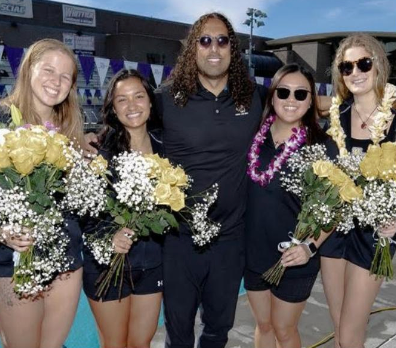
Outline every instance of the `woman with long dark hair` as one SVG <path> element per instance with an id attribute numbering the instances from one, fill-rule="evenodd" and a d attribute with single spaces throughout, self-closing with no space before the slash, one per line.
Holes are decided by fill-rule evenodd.
<path id="1" fill-rule="evenodd" d="M 297 217 L 301 209 L 301 204 L 299 198 L 281 188 L 279 171 L 284 170 L 287 157 L 305 145 L 326 144 L 330 153 L 336 154 L 336 149 L 317 123 L 317 115 L 318 111 L 314 79 L 311 73 L 297 64 L 291 64 L 283 67 L 276 72 L 268 92 L 261 127 L 253 141 L 249 156 L 248 173 L 250 177 L 248 189 L 248 202 L 246 214 L 246 256 L 245 285 L 252 311 L 256 321 L 255 348 L 295 348 L 302 347 L 298 330 L 298 322 L 310 294 L 319 270 L 319 257 L 315 252 L 328 234 L 323 232 L 318 240 L 309 239 L 301 244 L 289 249 L 278 251 L 279 243 L 290 240 L 289 233 L 294 231 L 297 224 Z M 287 269 L 278 286 L 272 285 L 263 279 L 262 275 L 278 261 L 282 255 L 282 265 Z M 255 148 L 259 149 L 258 161 L 253 159 L 258 156 Z"/>
<path id="2" fill-rule="evenodd" d="M 162 296 L 162 276 L 161 237 L 154 235 L 132 242 L 133 231 L 124 227 L 113 236 L 114 252 L 127 254 L 127 261 L 125 265 L 124 280 L 121 285 L 121 289 L 117 286 L 110 285 L 108 292 L 101 298 L 97 298 L 95 284 L 105 267 L 98 264 L 89 250 L 84 248 L 84 265 L 83 286 L 88 299 L 98 327 L 102 346 L 107 348 L 124 347 L 148 348 L 157 328 Z M 110 82 L 103 106 L 104 123 L 108 128 L 107 136 L 99 151 L 109 162 L 115 156 L 125 151 L 138 151 L 144 154 L 155 153 L 162 155 L 162 144 L 159 132 L 148 131 L 148 125 L 149 119 L 155 116 L 155 103 L 152 89 L 146 80 L 135 70 L 122 70 L 115 75 Z M 100 216 L 103 221 L 98 225 L 91 218 L 83 230 L 84 233 L 97 232 L 104 228 L 111 217 L 107 216 Z"/>

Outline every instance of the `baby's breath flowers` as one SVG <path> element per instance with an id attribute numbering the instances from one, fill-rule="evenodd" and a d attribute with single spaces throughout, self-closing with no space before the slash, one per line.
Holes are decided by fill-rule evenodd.
<path id="1" fill-rule="evenodd" d="M 285 242 L 280 246 L 294 247 L 309 238 L 318 239 L 322 231 L 329 233 L 340 224 L 344 228 L 348 228 L 352 223 L 353 217 L 345 206 L 351 202 L 361 197 L 361 191 L 355 184 L 352 178 L 339 167 L 334 161 L 330 160 L 326 153 L 326 147 L 322 145 L 314 145 L 305 147 L 291 155 L 287 162 L 287 171 L 281 172 L 281 185 L 288 191 L 293 193 L 301 199 L 301 210 L 297 218 L 298 222 L 294 232 L 291 236 L 291 242 Z M 269 282 L 278 285 L 284 273 L 285 269 L 280 260 L 262 276 Z"/>
<path id="2" fill-rule="evenodd" d="M 106 211 L 113 219 L 109 226 L 102 227 L 103 231 L 97 231 L 92 235 L 84 236 L 84 242 L 93 254 L 98 263 L 108 265 L 108 269 L 101 275 L 97 293 L 97 297 L 102 297 L 106 292 L 114 276 L 116 285 L 119 277 L 123 276 L 123 267 L 125 260 L 125 254 L 114 254 L 114 247 L 112 243 L 112 238 L 117 231 L 125 226 L 135 232 L 134 238 L 151 235 L 149 233 L 163 234 L 171 228 L 178 228 L 177 216 L 189 224 L 193 235 L 193 240 L 197 245 L 202 246 L 210 242 L 220 232 L 220 225 L 208 219 L 208 211 L 217 198 L 218 186 L 216 185 L 197 195 L 191 196 L 186 195 L 186 191 L 190 185 L 191 180 L 180 166 L 173 166 L 167 158 L 162 158 L 155 154 L 145 155 L 133 151 L 122 153 L 112 159 L 112 177 L 108 179 L 109 184 L 108 189 Z"/>
<path id="3" fill-rule="evenodd" d="M 72 211 L 81 216 L 88 214 L 91 216 L 98 216 L 106 207 L 106 202 L 107 198 L 106 193 L 107 182 L 104 176 L 107 169 L 107 162 L 100 156 L 96 157 L 91 163 L 85 162 L 82 151 L 72 149 L 68 155 L 68 159 L 73 165 L 63 179 L 63 189 L 64 195 L 59 204 L 61 211 Z"/>

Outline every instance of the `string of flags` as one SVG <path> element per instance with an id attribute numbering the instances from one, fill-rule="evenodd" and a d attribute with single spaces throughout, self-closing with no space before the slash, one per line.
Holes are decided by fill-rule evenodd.
<path id="1" fill-rule="evenodd" d="M 109 69 L 113 75 L 123 68 L 138 70 L 145 78 L 154 82 L 156 86 L 159 86 L 170 74 L 172 67 L 155 64 L 151 64 L 140 62 L 136 62 L 125 60 L 113 59 L 91 56 L 77 55 L 76 57 L 81 68 L 81 72 L 87 86 L 94 85 L 94 87 L 99 87 L 98 91 L 106 85 L 106 79 Z M 0 45 L 0 60 L 2 57 L 4 51 L 12 72 L 12 77 L 16 78 L 19 66 L 26 49 L 13 47 L 5 45 Z M 95 68 L 100 82 L 93 81 Z M 5 88 L 4 86 L 3 86 L 3 93 Z M 95 92 L 96 95 L 99 92 Z"/>
<path id="2" fill-rule="evenodd" d="M 106 82 L 112 77 L 111 73 L 115 74 L 120 70 L 124 68 L 137 70 L 147 79 L 154 82 L 157 87 L 168 77 L 172 69 L 172 66 L 165 66 L 157 64 L 152 64 L 115 59 L 111 59 L 93 56 L 78 55 L 76 57 L 81 67 L 81 73 L 86 85 L 78 89 L 81 99 L 89 104 L 100 104 L 105 95 L 106 88 Z M 26 49 L 22 48 L 11 47 L 6 45 L 0 45 L 0 61 L 4 53 L 6 54 L 13 76 L 8 76 L 16 78 L 18 69 Z M 318 83 L 316 85 L 318 95 L 325 95 L 330 96 L 332 92 L 332 84 Z M 0 83 L 0 97 L 4 97 L 5 92 L 8 95 L 11 91 L 13 85 Z M 271 83 L 271 78 L 255 77 L 257 83 L 269 87 Z M 98 80 L 94 80 L 94 73 L 96 68 Z M 108 73 L 110 69 L 110 77 Z"/>

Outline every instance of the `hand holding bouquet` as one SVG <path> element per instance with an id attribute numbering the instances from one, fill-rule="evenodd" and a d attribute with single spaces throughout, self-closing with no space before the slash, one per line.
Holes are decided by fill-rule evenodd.
<path id="1" fill-rule="evenodd" d="M 362 199 L 355 201 L 352 206 L 353 212 L 361 227 L 371 226 L 374 230 L 374 239 L 376 242 L 376 251 L 371 266 L 370 273 L 374 274 L 378 277 L 384 277 L 387 279 L 393 278 L 393 270 L 390 249 L 390 245 L 395 242 L 392 238 L 383 236 L 379 232 L 384 228 L 395 223 L 396 219 L 396 144 L 392 142 L 387 142 L 380 145 L 370 145 L 366 154 L 360 163 L 360 175 L 357 179 L 358 184 L 363 188 L 363 195 Z"/>
<path id="2" fill-rule="evenodd" d="M 286 190 L 297 195 L 301 201 L 301 210 L 297 218 L 298 222 L 290 242 L 280 243 L 288 248 L 298 245 L 308 238 L 318 239 L 322 231 L 329 232 L 336 227 L 348 231 L 353 224 L 350 212 L 345 205 L 362 196 L 361 189 L 355 185 L 353 179 L 345 173 L 341 166 L 330 160 L 326 154 L 326 149 L 324 145 L 314 145 L 305 147 L 291 155 L 287 162 L 288 172 L 281 172 L 281 181 Z M 270 283 L 278 285 L 284 273 L 285 269 L 280 260 L 262 276 Z"/>
<path id="3" fill-rule="evenodd" d="M 63 218 L 57 205 L 56 196 L 61 190 L 63 184 L 62 180 L 72 163 L 70 156 L 71 145 L 68 139 L 55 131 L 53 126 L 33 126 L 28 124 L 13 131 L 6 129 L 0 130 L 0 224 L 3 240 L 18 238 L 29 239 L 33 243 L 22 253 L 13 252 L 15 265 L 13 279 L 15 285 L 14 289 L 17 294 L 24 297 L 34 295 L 49 288 L 51 282 L 56 275 L 67 270 L 71 261 L 65 256 L 69 240 L 68 236 L 61 229 Z"/>
<path id="4" fill-rule="evenodd" d="M 106 211 L 112 216 L 112 221 L 106 232 L 85 236 L 85 242 L 99 263 L 109 265 L 108 269 L 98 280 L 99 285 L 97 293 L 98 298 L 105 294 L 114 276 L 116 284 L 119 277 L 122 281 L 125 258 L 125 253 L 114 253 L 114 233 L 125 227 L 133 231 L 134 235 L 128 234 L 128 238 L 135 240 L 140 237 L 147 237 L 151 233 L 162 234 L 171 228 L 178 228 L 178 223 L 176 217 L 180 217 L 190 225 L 194 242 L 201 246 L 209 242 L 219 233 L 220 225 L 213 222 L 207 216 L 208 210 L 217 198 L 217 185 L 198 195 L 187 197 L 185 192 L 189 185 L 190 180 L 181 167 L 172 165 L 168 159 L 161 158 L 157 155 L 142 155 L 136 152 L 125 152 L 113 158 L 114 168 L 113 179 L 109 181 L 109 186 Z M 193 204 L 187 205 L 186 200 L 190 200 Z"/>

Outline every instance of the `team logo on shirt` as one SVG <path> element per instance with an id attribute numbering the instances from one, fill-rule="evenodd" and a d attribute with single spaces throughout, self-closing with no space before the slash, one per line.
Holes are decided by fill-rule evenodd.
<path id="1" fill-rule="evenodd" d="M 238 106 L 240 107 L 236 107 L 236 112 L 235 116 L 243 116 L 248 114 L 248 112 L 245 108 L 244 106 Z"/>
<path id="2" fill-rule="evenodd" d="M 163 285 L 163 280 L 159 280 L 161 281 L 157 281 L 157 285 L 158 287 L 162 287 Z"/>

